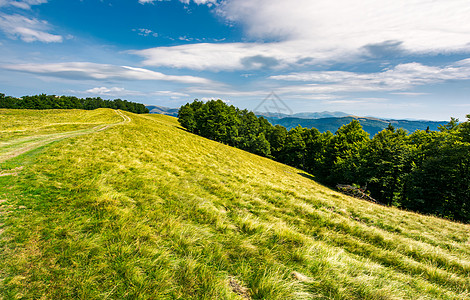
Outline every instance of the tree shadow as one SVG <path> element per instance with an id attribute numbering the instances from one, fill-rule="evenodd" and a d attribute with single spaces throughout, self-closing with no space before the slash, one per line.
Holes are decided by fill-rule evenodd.
<path id="1" fill-rule="evenodd" d="M 298 172 L 297 174 L 309 179 L 314 181 L 317 182 L 317 180 L 314 176 L 309 174 L 303 173 Z"/>

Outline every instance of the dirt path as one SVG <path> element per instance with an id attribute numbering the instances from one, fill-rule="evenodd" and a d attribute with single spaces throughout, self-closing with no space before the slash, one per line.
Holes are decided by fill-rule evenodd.
<path id="1" fill-rule="evenodd" d="M 27 152 L 54 142 L 67 138 L 88 134 L 105 130 L 113 126 L 129 123 L 132 119 L 118 110 L 115 110 L 116 114 L 122 117 L 123 121 L 116 123 L 108 124 L 104 124 L 88 129 L 73 131 L 50 134 L 25 137 L 23 137 L 6 141 L 0 142 L 0 163 L 3 162 Z"/>

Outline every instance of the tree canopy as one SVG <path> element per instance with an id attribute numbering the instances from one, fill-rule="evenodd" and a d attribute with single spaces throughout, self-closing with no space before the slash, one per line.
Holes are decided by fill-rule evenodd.
<path id="1" fill-rule="evenodd" d="M 78 109 L 93 110 L 99 108 L 105 108 L 120 109 L 122 110 L 140 114 L 145 113 L 149 113 L 149 110 L 142 104 L 119 99 L 111 100 L 104 100 L 99 97 L 89 98 L 78 98 L 74 96 L 60 96 L 43 94 L 31 96 L 25 96 L 18 98 L 13 97 L 0 93 L 0 108 L 15 109 Z"/>

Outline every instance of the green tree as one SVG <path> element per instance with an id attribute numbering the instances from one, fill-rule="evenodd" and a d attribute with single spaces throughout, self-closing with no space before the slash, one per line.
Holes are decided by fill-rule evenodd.
<path id="1" fill-rule="evenodd" d="M 303 135 L 303 139 L 305 143 L 306 151 L 304 162 L 304 169 L 311 173 L 315 173 L 319 174 L 321 170 L 325 160 L 326 152 L 328 148 L 326 147 L 327 143 L 323 138 L 324 136 L 315 128 L 313 128 L 304 130 Z"/>
<path id="2" fill-rule="evenodd" d="M 363 163 L 360 172 L 363 179 L 366 183 L 372 197 L 384 203 L 398 205 L 402 202 L 404 181 L 406 176 L 411 170 L 410 159 L 411 151 L 408 145 L 408 139 L 406 131 L 402 129 L 395 130 L 392 125 L 377 134 L 376 134 L 363 150 L 362 159 Z"/>
<path id="3" fill-rule="evenodd" d="M 369 141 L 369 134 L 363 130 L 360 122 L 356 120 L 352 120 L 349 124 L 345 125 L 338 129 L 329 146 L 329 159 L 331 166 L 331 172 L 328 181 L 330 184 L 345 183 L 361 183 L 361 177 L 358 171 L 362 162 L 361 159 L 361 154 Z"/>
<path id="4" fill-rule="evenodd" d="M 304 168 L 305 164 L 305 160 L 307 152 L 306 144 L 304 138 L 304 131 L 309 129 L 305 129 L 300 126 L 298 126 L 288 131 L 284 146 L 279 156 L 279 160 L 284 163 L 298 168 Z"/>
<path id="5" fill-rule="evenodd" d="M 197 130 L 197 125 L 195 117 L 195 111 L 197 111 L 204 104 L 196 99 L 192 104 L 188 103 L 180 107 L 179 111 L 178 112 L 178 120 L 180 124 L 190 132 L 195 133 L 199 133 Z"/>
<path id="6" fill-rule="evenodd" d="M 413 153 L 412 169 L 406 181 L 404 192 L 404 206 L 409 209 L 425 213 L 433 214 L 466 222 L 470 221 L 470 138 L 469 121 L 456 125 L 456 119 L 451 119 L 450 123 L 441 127 L 439 132 L 432 132 L 418 131 L 409 136 L 413 143 Z"/>
<path id="7" fill-rule="evenodd" d="M 267 140 L 269 141 L 271 150 L 271 154 L 275 159 L 279 160 L 279 156 L 281 152 L 285 145 L 287 134 L 288 133 L 286 128 L 280 125 L 274 125 L 276 126 L 271 126 L 268 132 L 267 133 Z"/>

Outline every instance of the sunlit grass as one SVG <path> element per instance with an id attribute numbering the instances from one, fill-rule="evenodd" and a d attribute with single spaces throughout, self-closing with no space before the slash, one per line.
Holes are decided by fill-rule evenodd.
<path id="1" fill-rule="evenodd" d="M 246 295 L 237 291 L 234 285 L 254 299 L 467 299 L 470 295 L 470 226 L 377 205 L 334 192 L 316 183 L 305 172 L 184 132 L 174 118 L 160 115 L 137 115 L 126 113 L 133 121 L 83 136 L 70 138 L 8 162 L 10 166 L 25 165 L 18 176 L 0 176 L 0 224 L 0 294 L 3 298 L 92 299 L 243 299 Z M 57 118 L 54 123 L 74 119 L 79 111 L 70 111 Z"/>
<path id="2" fill-rule="evenodd" d="M 91 128 L 94 126 L 122 121 L 121 117 L 109 109 L 97 109 L 92 111 L 82 110 L 44 110 L 0 109 L 0 141 L 23 136 L 29 137 L 39 135 L 64 132 Z"/>
<path id="3" fill-rule="evenodd" d="M 0 110 L 0 123 L 2 130 L 0 130 L 0 164 L 8 161 L 15 157 L 32 150 L 63 139 L 91 133 L 103 130 L 115 125 L 128 122 L 128 117 L 124 115 L 118 110 L 113 111 L 108 109 L 99 109 L 94 111 L 85 111 L 77 110 L 71 111 L 61 110 L 57 111 L 53 110 Z"/>

